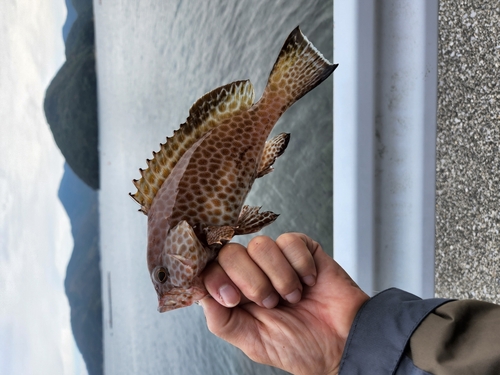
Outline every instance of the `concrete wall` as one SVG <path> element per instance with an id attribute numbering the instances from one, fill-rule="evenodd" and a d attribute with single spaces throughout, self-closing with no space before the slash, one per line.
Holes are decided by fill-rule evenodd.
<path id="1" fill-rule="evenodd" d="M 439 9 L 438 106 L 436 208 L 436 294 L 443 297 L 473 298 L 500 303 L 500 89 L 500 4 L 491 0 L 463 1 L 441 0 Z"/>

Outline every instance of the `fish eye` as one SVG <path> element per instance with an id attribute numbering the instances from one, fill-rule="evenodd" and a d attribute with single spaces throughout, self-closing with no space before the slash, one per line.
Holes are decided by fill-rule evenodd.
<path id="1" fill-rule="evenodd" d="M 164 283 L 166 280 L 168 276 L 168 272 L 167 271 L 164 267 L 160 267 L 156 270 L 155 274 L 156 280 L 161 283 Z"/>

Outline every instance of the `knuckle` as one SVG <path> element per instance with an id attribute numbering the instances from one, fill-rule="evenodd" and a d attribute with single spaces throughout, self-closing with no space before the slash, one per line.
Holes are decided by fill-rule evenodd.
<path id="1" fill-rule="evenodd" d="M 311 258 L 309 254 L 303 253 L 295 253 L 290 261 L 292 265 L 295 268 L 301 268 L 299 269 L 307 268 L 312 266 L 311 262 Z"/>
<path id="2" fill-rule="evenodd" d="M 292 292 L 297 289 L 302 289 L 301 283 L 299 281 L 296 277 L 291 277 L 284 279 L 280 279 L 279 283 L 277 283 L 276 288 L 277 291 L 282 295 L 286 295 L 291 292 Z"/>
<path id="3" fill-rule="evenodd" d="M 280 247 L 281 248 L 289 246 L 297 241 L 302 241 L 301 237 L 296 233 L 284 233 L 279 236 L 276 240 L 276 242 Z"/>
<path id="4" fill-rule="evenodd" d="M 227 261 L 231 261 L 238 258 L 245 249 L 241 244 L 235 243 L 230 243 L 222 247 L 218 255 L 219 264 L 222 260 L 222 262 Z"/>
<path id="5" fill-rule="evenodd" d="M 253 301 L 259 301 L 267 296 L 270 292 L 267 283 L 263 282 L 255 282 L 257 283 L 252 283 L 247 286 L 245 292 L 246 297 Z"/>
<path id="6" fill-rule="evenodd" d="M 270 247 L 274 246 L 274 242 L 270 237 L 262 235 L 258 235 L 260 236 L 255 237 L 249 242 L 247 250 L 250 254 L 259 254 L 259 253 L 267 251 Z"/>
<path id="7" fill-rule="evenodd" d="M 251 240 L 248 244 L 247 251 L 251 258 L 256 259 L 260 259 L 270 253 L 271 249 L 276 246 L 274 241 L 270 238 L 266 236 L 257 236 Z"/>
<path id="8" fill-rule="evenodd" d="M 277 240 L 277 243 L 284 255 L 295 270 L 299 272 L 303 270 L 307 271 L 314 268 L 314 262 L 310 251 L 307 245 L 299 235 L 293 234 L 281 235 Z"/>

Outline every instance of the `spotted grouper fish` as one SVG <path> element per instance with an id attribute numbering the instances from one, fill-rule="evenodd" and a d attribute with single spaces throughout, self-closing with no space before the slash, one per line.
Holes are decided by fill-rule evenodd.
<path id="1" fill-rule="evenodd" d="M 275 220 L 279 216 L 271 212 L 260 212 L 260 208 L 243 205 L 254 181 L 272 171 L 274 162 L 286 149 L 289 139 L 289 134 L 282 133 L 271 139 L 266 140 L 278 119 L 291 105 L 327 78 L 337 66 L 328 62 L 297 27 L 287 38 L 272 69 L 264 92 L 260 100 L 254 103 L 253 86 L 249 80 L 234 82 L 218 88 L 202 96 L 190 109 L 188 118 L 161 147 L 158 153 L 153 152 L 153 159 L 147 161 L 148 168 L 140 171 L 142 178 L 133 181 L 138 191 L 131 195 L 141 206 L 140 210 L 148 216 L 148 232 L 147 261 L 149 272 L 159 300 L 158 311 L 163 312 L 190 305 L 208 294 L 201 280 L 200 274 L 208 263 L 216 257 L 221 247 L 235 235 L 254 233 Z"/>

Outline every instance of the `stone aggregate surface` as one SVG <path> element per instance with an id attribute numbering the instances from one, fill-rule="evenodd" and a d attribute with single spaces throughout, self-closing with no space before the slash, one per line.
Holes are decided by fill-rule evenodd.
<path id="1" fill-rule="evenodd" d="M 484 0 L 478 1 L 446 1 L 440 1 L 439 17 L 438 68 L 438 117 L 436 171 L 436 296 L 464 299 L 471 298 L 500 303 L 500 84 L 500 2 Z"/>

